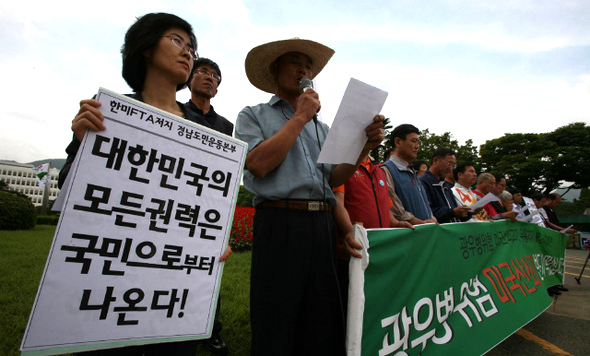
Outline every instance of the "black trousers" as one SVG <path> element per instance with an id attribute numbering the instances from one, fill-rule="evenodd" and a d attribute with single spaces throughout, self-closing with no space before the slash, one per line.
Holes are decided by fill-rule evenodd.
<path id="1" fill-rule="evenodd" d="M 344 355 L 344 333 L 341 304 L 336 273 L 336 247 L 331 213 L 269 208 L 258 208 L 254 218 L 254 230 L 251 275 L 251 297 L 252 355 Z"/>

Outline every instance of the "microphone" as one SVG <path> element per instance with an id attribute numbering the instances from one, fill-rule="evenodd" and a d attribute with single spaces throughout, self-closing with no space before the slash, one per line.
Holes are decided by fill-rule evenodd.
<path id="1" fill-rule="evenodd" d="M 306 92 L 309 88 L 313 89 L 313 83 L 309 78 L 305 77 L 304 77 L 300 79 L 299 84 L 299 85 L 303 92 Z M 318 115 L 314 114 L 313 119 L 314 123 L 317 124 L 317 116 Z"/>
<path id="2" fill-rule="evenodd" d="M 313 85 L 312 81 L 308 78 L 306 77 L 304 77 L 300 79 L 299 84 L 300 88 L 305 92 L 309 89 L 313 89 Z"/>

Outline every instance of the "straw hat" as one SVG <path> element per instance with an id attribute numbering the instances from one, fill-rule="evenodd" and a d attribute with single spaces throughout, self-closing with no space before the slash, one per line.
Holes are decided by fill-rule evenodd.
<path id="1" fill-rule="evenodd" d="M 332 49 L 319 43 L 309 40 L 305 40 L 297 38 L 292 39 L 277 41 L 264 44 L 253 48 L 248 54 L 245 63 L 246 73 L 250 82 L 256 87 L 266 92 L 274 94 L 277 86 L 276 79 L 272 74 L 270 68 L 277 58 L 284 54 L 291 52 L 299 52 L 309 56 L 313 64 L 313 74 L 311 79 L 318 75 L 334 53 Z"/>

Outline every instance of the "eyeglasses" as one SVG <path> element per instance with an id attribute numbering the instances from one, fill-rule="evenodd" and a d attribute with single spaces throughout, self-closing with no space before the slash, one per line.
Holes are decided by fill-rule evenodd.
<path id="1" fill-rule="evenodd" d="M 190 55 L 193 60 L 197 60 L 199 59 L 199 55 L 191 45 L 186 44 L 184 39 L 183 38 L 178 36 L 178 35 L 173 34 L 171 35 L 164 36 L 171 39 L 173 44 L 180 49 L 188 51 Z"/>
<path id="2" fill-rule="evenodd" d="M 457 164 L 455 162 L 444 160 L 446 159 L 440 159 L 443 161 L 447 163 L 447 165 L 453 167 L 451 168 L 456 168 Z"/>
<path id="3" fill-rule="evenodd" d="M 198 69 L 194 71 L 204 76 L 210 76 L 219 83 L 221 81 L 221 77 L 216 73 L 214 72 L 209 72 L 205 70 L 201 69 Z"/>

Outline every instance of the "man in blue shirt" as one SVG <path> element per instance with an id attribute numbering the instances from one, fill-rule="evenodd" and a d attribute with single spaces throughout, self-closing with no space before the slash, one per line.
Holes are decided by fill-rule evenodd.
<path id="1" fill-rule="evenodd" d="M 389 160 L 385 162 L 383 168 L 387 175 L 390 197 L 393 203 L 392 210 L 393 214 L 396 219 L 409 222 L 413 225 L 428 223 L 436 223 L 436 219 L 432 213 L 428 197 L 424 188 L 416 173 L 409 162 L 416 159 L 420 143 L 419 137 L 420 131 L 414 126 L 410 124 L 402 124 L 395 128 L 391 134 L 391 145 L 393 148 L 393 152 Z"/>
<path id="2" fill-rule="evenodd" d="M 433 155 L 430 168 L 423 174 L 419 177 L 429 198 L 431 208 L 434 215 L 439 223 L 445 223 L 465 221 L 469 219 L 468 215 L 469 207 L 462 206 L 458 206 L 451 190 L 445 183 L 444 178 L 451 173 L 456 164 L 456 154 L 451 148 L 438 148 Z"/>
<path id="3" fill-rule="evenodd" d="M 331 187 L 341 185 L 355 172 L 363 158 L 384 139 L 382 128 L 383 116 L 378 115 L 365 131 L 368 139 L 355 165 L 345 164 L 333 165 L 316 163 L 329 127 L 316 119 L 316 115 L 321 107 L 318 94 L 312 89 L 303 92 L 299 85 L 302 78 L 312 79 L 321 71 L 333 54 L 333 50 L 319 43 L 295 38 L 261 45 L 251 50 L 246 59 L 246 73 L 251 83 L 258 88 L 274 95 L 268 103 L 244 108 L 239 114 L 236 124 L 236 137 L 249 143 L 244 180 L 245 188 L 254 194 L 255 215 L 251 275 L 251 297 L 252 355 L 331 355 L 342 354 L 344 350 L 343 325 L 336 274 L 336 249 L 331 210 L 337 204 Z"/>

